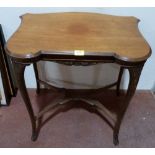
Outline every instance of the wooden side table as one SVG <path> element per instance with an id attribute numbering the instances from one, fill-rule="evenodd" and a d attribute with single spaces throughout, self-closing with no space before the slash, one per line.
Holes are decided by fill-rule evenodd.
<path id="1" fill-rule="evenodd" d="M 8 41 L 6 45 L 6 49 L 14 64 L 18 86 L 28 111 L 32 125 L 32 140 L 34 141 L 37 139 L 38 135 L 37 125 L 41 116 L 52 107 L 48 107 L 40 112 L 36 115 L 34 114 L 30 100 L 25 86 L 24 75 L 25 67 L 33 63 L 37 81 L 37 91 L 39 94 L 40 86 L 40 82 L 47 83 L 39 79 L 36 64 L 39 60 L 46 61 L 50 61 L 60 63 L 67 65 L 93 65 L 99 63 L 116 63 L 120 65 L 120 71 L 118 81 L 103 88 L 91 91 L 102 91 L 106 88 L 116 85 L 117 87 L 117 93 L 119 93 L 119 87 L 123 71 L 126 68 L 129 72 L 130 78 L 128 88 L 124 102 L 114 124 L 113 140 L 116 146 L 118 143 L 118 135 L 121 123 L 130 101 L 134 94 L 143 66 L 147 59 L 151 54 L 151 49 L 138 30 L 138 19 L 134 17 L 125 17 L 106 15 L 94 13 L 77 13 L 62 13 L 40 14 L 26 14 L 21 16 L 22 20 L 20 27 L 18 29 Z M 101 110 L 102 103 L 98 105 L 94 101 L 94 108 Z M 78 99 L 93 103 L 88 99 L 84 99 L 78 96 Z M 70 100 L 70 98 L 63 98 L 61 102 L 62 103 Z M 57 101 L 53 104 L 61 103 Z M 67 91 L 64 87 L 62 90 Z"/>

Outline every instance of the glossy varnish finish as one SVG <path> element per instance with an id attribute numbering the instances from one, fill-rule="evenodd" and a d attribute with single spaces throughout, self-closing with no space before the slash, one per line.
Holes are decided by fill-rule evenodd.
<path id="1" fill-rule="evenodd" d="M 123 17 L 107 15 L 100 14 L 94 13 L 54 13 L 52 14 L 26 14 L 22 16 L 21 24 L 19 28 L 15 33 L 9 40 L 7 44 L 7 49 L 10 55 L 14 57 L 19 57 L 23 58 L 30 57 L 35 57 L 44 53 L 53 54 L 65 54 L 74 55 L 74 50 L 84 50 L 86 55 L 94 55 L 94 53 L 104 56 L 113 56 L 118 59 L 132 61 L 141 61 L 146 59 L 150 54 L 150 49 L 148 45 L 144 39 L 141 35 L 138 29 L 138 22 L 139 20 L 134 17 Z"/>

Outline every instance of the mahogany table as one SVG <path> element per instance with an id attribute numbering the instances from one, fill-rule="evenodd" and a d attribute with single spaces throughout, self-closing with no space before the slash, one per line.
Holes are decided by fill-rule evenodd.
<path id="1" fill-rule="evenodd" d="M 113 141 L 116 146 L 118 143 L 118 135 L 121 123 L 130 101 L 135 93 L 136 88 L 143 66 L 147 59 L 151 54 L 151 50 L 149 46 L 138 30 L 138 19 L 134 17 L 126 17 L 107 15 L 92 13 L 79 13 L 72 12 L 68 13 L 60 13 L 38 14 L 26 14 L 21 17 L 22 21 L 20 26 L 8 41 L 6 45 L 6 51 L 11 58 L 15 69 L 18 86 L 28 111 L 32 125 L 32 140 L 34 141 L 37 139 L 39 131 L 37 129 L 40 118 L 56 104 L 62 104 L 70 100 L 74 100 L 79 99 L 89 103 L 99 111 L 104 111 L 108 113 L 104 108 L 102 104 L 79 96 L 76 98 L 62 98 L 62 100 L 55 101 L 48 107 L 44 109 L 37 114 L 35 114 L 30 101 L 25 84 L 24 75 L 25 67 L 33 63 L 37 82 L 37 94 L 40 90 L 40 82 L 47 84 L 46 82 L 39 79 L 37 67 L 36 63 L 41 60 L 44 61 L 50 61 L 60 63 L 66 65 L 83 65 L 81 66 L 94 65 L 100 63 L 115 63 L 120 65 L 120 72 L 118 77 L 118 81 L 103 88 L 92 90 L 95 94 L 96 91 L 102 91 L 106 88 L 109 88 L 116 85 L 117 94 L 119 94 L 120 85 L 122 74 L 124 69 L 128 69 L 130 78 L 126 95 L 120 111 L 117 115 L 113 128 L 114 129 L 113 136 Z M 55 88 L 53 85 L 53 88 L 68 91 L 64 88 Z"/>

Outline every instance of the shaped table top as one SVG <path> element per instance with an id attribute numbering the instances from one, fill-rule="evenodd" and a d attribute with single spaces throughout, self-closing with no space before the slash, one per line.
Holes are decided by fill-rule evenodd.
<path id="1" fill-rule="evenodd" d="M 92 55 L 95 53 L 99 53 L 99 55 L 107 56 L 113 56 L 118 59 L 128 61 L 142 61 L 147 59 L 150 55 L 151 51 L 149 46 L 138 30 L 138 24 L 139 20 L 134 17 L 126 17 L 107 15 L 95 13 L 83 13 L 72 12 L 68 13 L 61 13 L 39 14 L 26 14 L 21 17 L 22 21 L 20 26 L 17 30 L 7 42 L 6 47 L 8 54 L 13 57 L 24 58 L 31 58 L 36 57 L 39 55 L 48 53 L 49 54 L 57 53 L 62 54 L 69 54 L 74 55 L 76 50 L 83 51 L 82 55 Z"/>

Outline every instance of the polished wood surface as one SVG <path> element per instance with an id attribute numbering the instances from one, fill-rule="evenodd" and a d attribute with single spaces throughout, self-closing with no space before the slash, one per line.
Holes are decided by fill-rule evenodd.
<path id="1" fill-rule="evenodd" d="M 21 17 L 22 19 L 20 27 L 18 29 L 8 41 L 6 47 L 9 54 L 14 57 L 26 58 L 38 56 L 40 54 L 44 53 L 53 54 L 51 53 L 69 54 L 74 55 L 74 50 L 84 50 L 84 55 L 90 55 L 95 53 L 99 53 L 101 55 L 111 55 L 119 59 L 127 61 L 137 61 L 146 60 L 150 55 L 150 48 L 140 33 L 138 29 L 138 19 L 134 17 L 125 17 L 106 15 L 94 13 L 51 13 L 49 14 L 26 14 Z"/>
<path id="2" fill-rule="evenodd" d="M 46 84 L 52 88 L 56 89 L 57 92 L 61 92 L 64 94 L 61 99 L 64 101 L 60 102 L 55 99 L 51 105 L 56 104 L 61 104 L 67 101 L 74 100 L 74 101 L 81 100 L 88 103 L 91 103 L 93 109 L 100 113 L 105 112 L 102 117 L 106 118 L 106 114 L 110 115 L 108 110 L 99 106 L 102 105 L 97 103 L 89 98 L 90 97 L 97 92 L 116 86 L 117 88 L 117 95 L 119 95 L 120 85 L 124 69 L 128 70 L 129 74 L 129 79 L 128 88 L 123 101 L 120 101 L 121 106 L 116 118 L 111 126 L 113 130 L 113 144 L 118 145 L 119 141 L 118 137 L 120 126 L 128 106 L 135 92 L 141 73 L 143 67 L 147 59 L 150 55 L 151 50 L 149 46 L 138 30 L 138 19 L 134 17 L 122 17 L 92 13 L 53 13 L 49 14 L 26 14 L 22 16 L 22 21 L 20 27 L 8 41 L 6 45 L 6 49 L 11 58 L 16 74 L 17 83 L 31 120 L 32 131 L 32 135 L 31 139 L 34 141 L 37 140 L 42 122 L 41 118 L 48 110 L 52 108 L 50 105 L 38 113 L 35 113 L 26 88 L 24 77 L 25 68 L 33 63 L 37 82 L 37 93 L 40 93 L 40 83 Z M 79 94 L 75 94 L 76 97 L 70 96 L 75 90 L 57 88 L 44 81 L 39 79 L 36 63 L 41 60 L 46 61 L 52 61 L 67 65 L 78 65 L 82 66 L 100 63 L 116 63 L 120 65 L 120 73 L 116 82 L 101 88 L 89 91 L 88 99 Z M 109 124 L 108 119 L 104 120 Z"/>

